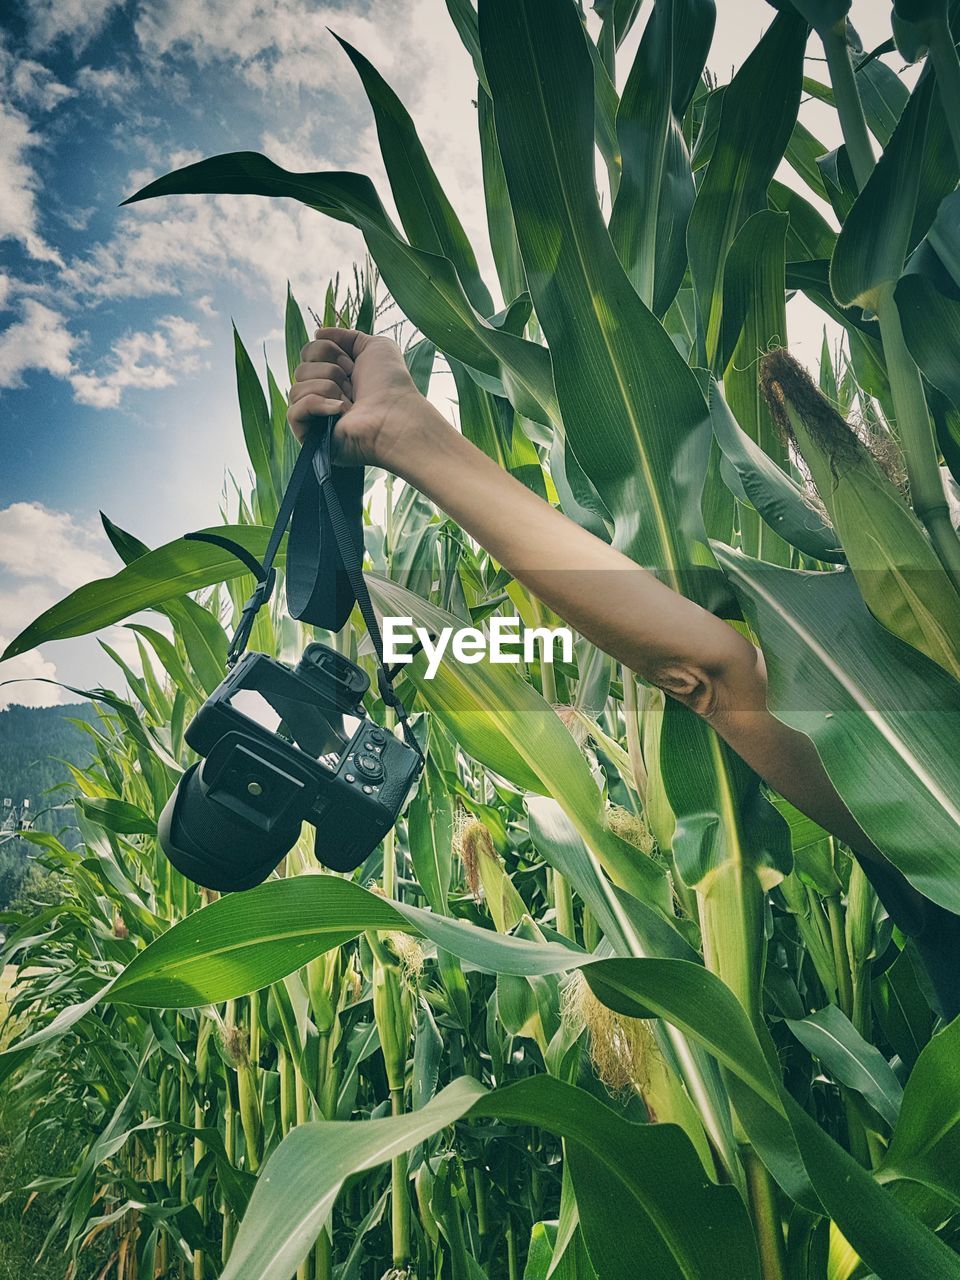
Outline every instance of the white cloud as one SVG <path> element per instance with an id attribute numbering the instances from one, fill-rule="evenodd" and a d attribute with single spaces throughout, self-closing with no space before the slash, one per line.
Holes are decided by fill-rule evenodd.
<path id="1" fill-rule="evenodd" d="M 113 105 L 123 105 L 138 88 L 138 78 L 128 66 L 106 66 L 97 68 L 88 65 L 80 68 L 75 79 L 76 88 L 81 92 L 92 96 L 102 103 Z"/>
<path id="2" fill-rule="evenodd" d="M 70 264 L 62 274 L 64 287 L 76 296 L 91 300 L 178 295 L 196 290 L 207 296 L 211 279 L 253 296 L 267 294 L 281 306 L 285 282 L 289 276 L 305 299 L 322 297 L 327 279 L 364 251 L 358 232 L 293 202 L 231 196 L 172 197 L 133 208 L 122 216 L 113 237 L 97 246 L 89 255 Z"/>
<path id="3" fill-rule="evenodd" d="M 75 52 L 80 52 L 103 28 L 115 10 L 121 7 L 123 0 L 30 0 L 28 7 L 28 26 L 31 43 L 35 48 L 44 48 L 65 38 Z"/>
<path id="4" fill-rule="evenodd" d="M 188 5 L 179 0 L 160 0 L 141 7 L 136 20 L 136 34 L 144 53 L 153 58 L 175 55 L 190 57 L 199 67 L 222 61 L 233 62 L 247 81 L 264 90 L 286 87 L 325 88 L 338 81 L 344 68 L 335 56 L 327 29 L 329 25 L 384 59 L 397 54 L 398 37 L 412 51 L 416 41 L 409 29 L 410 6 L 400 0 L 378 0 L 365 15 L 334 5 L 305 6 L 301 0 L 195 0 Z"/>
<path id="5" fill-rule="evenodd" d="M 101 373 L 72 373 L 70 380 L 77 402 L 98 408 L 117 408 L 124 389 L 158 389 L 175 385 L 181 376 L 195 372 L 204 365 L 198 352 L 211 344 L 195 323 L 179 316 L 171 315 L 160 318 L 154 332 L 134 332 L 117 339 Z"/>
<path id="6" fill-rule="evenodd" d="M 70 513 L 50 509 L 37 502 L 17 502 L 0 509 L 0 566 L 17 578 L 46 580 L 52 588 L 72 590 L 89 580 L 110 575 L 114 570 L 106 555 L 106 539 L 101 530 L 80 524 Z M 35 616 L 36 596 L 28 604 L 29 616 Z M 19 626 L 29 621 L 28 617 L 18 619 Z"/>
<path id="7" fill-rule="evenodd" d="M 12 638 L 68 593 L 92 580 L 114 574 L 120 566 L 99 523 L 86 523 L 66 512 L 49 509 L 38 503 L 20 502 L 0 509 L 0 611 L 5 633 L 0 639 L 0 655 Z M 44 655 L 41 647 L 0 663 L 0 708 L 15 703 L 34 706 L 51 705 L 72 699 L 72 695 L 49 683 L 4 683 L 58 678 L 57 666 Z M 142 669 L 135 635 L 127 626 L 113 625 L 98 635 L 137 672 Z M 101 659 L 96 676 L 62 677 L 69 683 L 86 685 L 101 681 L 111 687 L 123 686 L 121 673 Z M 138 614 L 136 618 L 169 636 L 173 633 L 167 621 L 152 614 Z M 87 642 L 74 640 L 63 643 L 66 666 L 76 659 L 76 647 Z"/>
<path id="8" fill-rule="evenodd" d="M 0 102 L 0 190 L 4 192 L 0 207 L 0 240 L 13 239 L 21 243 L 29 255 L 36 260 L 62 264 L 62 259 L 56 249 L 46 243 L 39 231 L 39 218 L 36 201 L 39 179 L 26 157 L 27 152 L 39 144 L 39 138 L 32 132 L 27 116 L 10 105 Z"/>
<path id="9" fill-rule="evenodd" d="M 16 57 L 4 46 L 0 46 L 0 75 L 6 96 L 24 107 L 45 111 L 52 111 L 62 102 L 74 96 L 74 90 L 58 81 L 54 72 L 44 65 L 32 59 Z"/>
<path id="10" fill-rule="evenodd" d="M 111 574 L 115 570 L 107 555 L 109 547 L 103 531 L 80 522 L 69 513 L 52 510 L 37 503 L 18 502 L 0 509 L 0 570 L 4 570 L 5 585 L 0 589 L 0 612 L 6 635 L 0 639 L 0 654 L 19 632 L 65 594 L 89 580 Z M 34 706 L 53 705 L 68 699 L 62 690 L 50 683 L 4 683 L 58 678 L 56 665 L 36 649 L 0 664 L 0 707 L 15 703 Z"/>
<path id="11" fill-rule="evenodd" d="M 345 167 L 370 174 L 388 200 L 373 123 L 357 126 L 352 117 L 370 119 L 363 88 L 346 55 L 329 33 L 328 26 L 360 50 L 393 87 L 411 113 L 441 181 L 486 267 L 493 266 L 487 247 L 475 108 L 476 84 L 472 64 L 439 0 L 377 0 L 365 13 L 331 4 L 310 8 L 298 0 L 195 0 L 188 5 L 176 0 L 160 0 L 139 12 L 135 28 L 143 50 L 153 58 L 189 58 L 199 67 L 221 62 L 235 65 L 241 76 L 267 94 L 300 90 L 306 107 L 299 121 L 285 112 L 283 129 L 267 128 L 262 149 L 285 168 L 304 169 Z M 309 90 L 334 96 L 335 102 L 311 96 Z"/>
<path id="12" fill-rule="evenodd" d="M 42 682 L 57 679 L 57 669 L 55 663 L 47 660 L 36 650 L 7 661 L 0 668 L 0 710 L 12 705 L 37 707 L 59 705 L 67 700 L 65 691 L 55 684 Z M 0 635 L 0 653 L 6 646 L 11 638 Z"/>
<path id="13" fill-rule="evenodd" d="M 82 368 L 74 358 L 79 342 L 60 314 L 32 297 L 21 299 L 21 319 L 0 332 L 0 388 L 22 388 L 26 371 L 41 370 L 70 383 L 75 402 L 96 408 L 117 408 L 126 389 L 160 389 L 176 385 L 182 378 L 205 366 L 199 353 L 211 344 L 196 323 L 176 314 L 161 317 L 152 331 L 129 332 L 115 340 L 109 353 L 96 368 Z M 6 277 L 0 277 L 0 307 L 9 283 Z"/>
<path id="14" fill-rule="evenodd" d="M 383 0 L 367 16 L 329 6 L 306 14 L 298 0 L 205 0 L 189 5 L 164 0 L 139 14 L 136 31 L 150 57 L 187 57 L 200 65 L 235 62 L 243 76 L 267 89 L 300 84 L 337 95 L 339 103 L 311 106 L 298 121 L 265 130 L 259 145 L 273 159 L 291 169 L 349 168 L 370 174 L 389 204 L 389 190 L 363 91 L 342 50 L 324 28 L 328 22 L 366 54 L 396 88 L 413 115 L 441 181 L 461 217 L 491 283 L 495 279 L 487 243 L 479 164 L 472 66 L 451 23 L 436 12 L 438 0 L 420 0 L 412 5 Z M 353 229 L 289 201 L 230 196 L 192 196 L 135 206 L 123 215 L 112 237 L 69 266 L 63 278 L 67 289 L 90 300 L 188 294 L 193 289 L 208 295 L 211 280 L 282 305 L 283 284 L 288 277 L 304 303 L 321 297 L 328 279 L 365 255 L 361 236 Z M 157 154 L 155 142 L 143 151 L 151 168 L 131 173 L 129 190 L 133 191 L 157 175 L 199 158 L 199 153 Z M 345 102 L 350 115 L 366 115 L 368 122 L 343 128 Z"/>
<path id="15" fill-rule="evenodd" d="M 22 374 L 28 370 L 45 370 L 56 377 L 68 378 L 74 370 L 72 355 L 77 340 L 68 330 L 61 314 L 33 298 L 24 298 L 21 304 L 21 319 L 0 332 L 0 388 L 16 388 L 24 386 Z"/>

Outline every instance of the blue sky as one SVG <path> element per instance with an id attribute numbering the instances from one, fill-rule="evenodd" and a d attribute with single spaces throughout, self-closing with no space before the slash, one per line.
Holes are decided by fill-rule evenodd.
<path id="1" fill-rule="evenodd" d="M 13 0 L 0 21 L 0 584 L 0 637 L 9 639 L 41 610 L 87 579 L 114 571 L 117 562 L 98 525 L 98 509 L 154 546 L 217 517 L 225 469 L 244 469 L 232 367 L 231 318 L 253 354 L 264 348 L 278 374 L 283 365 L 279 337 L 287 278 L 303 304 L 320 305 L 327 279 L 363 253 L 356 232 L 289 202 L 236 197 L 196 197 L 118 208 L 120 201 L 148 180 L 179 165 L 221 151 L 255 148 L 296 169 L 348 168 L 368 172 L 385 189 L 370 113 L 353 69 L 326 29 L 331 27 L 365 52 L 403 98 L 483 264 L 491 260 L 483 228 L 471 67 L 440 0 L 372 0 L 340 4 L 274 0 Z M 0 667 L 0 680 L 39 675 L 81 685 L 108 678 L 111 668 L 93 638 L 55 644 Z M 718 36 L 709 62 L 724 80 L 750 49 L 773 14 L 763 0 L 719 0 Z M 888 5 L 861 0 L 853 6 L 867 48 L 887 34 Z M 64 696 L 53 685 L 0 686 L 0 701 L 47 703 Z M 821 321 L 801 316 L 795 337 L 814 359 Z M 130 654 L 129 633 L 114 627 L 106 639 Z M 818 132 L 833 146 L 824 116 Z"/>

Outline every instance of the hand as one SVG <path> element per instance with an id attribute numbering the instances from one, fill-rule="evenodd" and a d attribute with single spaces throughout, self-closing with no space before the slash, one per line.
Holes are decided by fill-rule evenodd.
<path id="1" fill-rule="evenodd" d="M 303 347 L 289 397 L 288 423 L 298 439 L 321 416 L 340 415 L 333 438 L 335 464 L 351 466 L 374 465 L 390 467 L 390 457 L 404 423 L 416 419 L 417 401 L 426 404 L 411 379 L 399 347 L 391 339 L 342 328 L 318 328 L 314 340 Z"/>

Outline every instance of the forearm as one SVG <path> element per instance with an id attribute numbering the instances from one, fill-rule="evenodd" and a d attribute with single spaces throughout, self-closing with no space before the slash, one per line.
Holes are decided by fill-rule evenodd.
<path id="1" fill-rule="evenodd" d="M 395 434 L 396 444 L 385 465 L 430 497 L 518 580 L 576 630 L 637 673 L 656 681 L 666 668 L 692 663 L 711 673 L 737 659 L 753 662 L 753 647 L 724 622 L 678 594 L 634 562 L 563 515 L 526 488 L 454 430 L 432 406 L 422 401 L 415 420 Z"/>
<path id="2" fill-rule="evenodd" d="M 867 857 L 879 857 L 831 784 L 812 742 L 774 717 L 767 708 L 765 670 L 762 655 L 736 630 L 678 594 L 626 557 L 549 506 L 459 435 L 433 407 L 424 403 L 396 437 L 396 448 L 385 464 L 432 499 L 521 582 L 571 626 L 637 674 L 668 689 L 706 717 L 714 728 L 769 784 L 831 832 L 858 848 Z M 677 679 L 689 672 L 693 686 L 699 672 L 705 682 L 707 698 L 685 697 Z"/>

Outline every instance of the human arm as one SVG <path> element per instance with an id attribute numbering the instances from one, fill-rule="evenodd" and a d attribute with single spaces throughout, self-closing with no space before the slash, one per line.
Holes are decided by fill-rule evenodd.
<path id="1" fill-rule="evenodd" d="M 543 501 L 460 435 L 414 387 L 395 343 L 342 329 L 328 329 L 306 347 L 291 395 L 290 424 L 299 435 L 318 414 L 340 414 L 334 437 L 337 461 L 383 466 L 426 494 L 527 588 L 579 632 L 628 668 L 699 713 L 775 790 L 866 857 L 878 856 L 831 784 L 811 741 L 776 719 L 766 707 L 766 672 L 761 653 L 735 628 L 674 591 L 650 573 Z"/>

